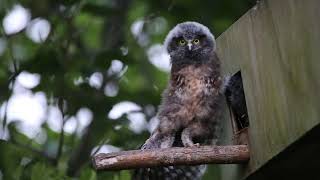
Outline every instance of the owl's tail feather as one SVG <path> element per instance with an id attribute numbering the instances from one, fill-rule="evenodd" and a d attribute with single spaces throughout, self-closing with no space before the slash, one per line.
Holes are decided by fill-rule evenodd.
<path id="1" fill-rule="evenodd" d="M 205 172 L 206 168 L 206 165 L 198 165 L 196 166 L 172 166 L 160 167 L 146 168 L 142 168 L 134 170 L 132 178 L 132 180 L 201 180 L 202 177 Z M 160 148 L 163 137 L 157 136 L 159 135 L 155 133 L 149 138 L 141 148 L 142 149 L 156 149 Z M 175 140 L 172 146 L 173 147 L 181 147 L 183 146 L 181 141 L 180 139 L 182 138 L 175 138 Z"/>
<path id="2" fill-rule="evenodd" d="M 163 167 L 147 168 L 139 169 L 135 170 L 133 176 L 132 180 L 183 180 L 200 180 L 202 177 L 205 171 L 206 167 L 206 165 L 200 165 L 196 166 L 171 166 Z"/>

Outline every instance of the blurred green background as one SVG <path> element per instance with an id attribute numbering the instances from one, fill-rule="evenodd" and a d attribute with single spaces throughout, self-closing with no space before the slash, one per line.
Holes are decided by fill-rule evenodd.
<path id="1" fill-rule="evenodd" d="M 130 171 L 112 172 L 96 172 L 91 168 L 90 155 L 100 152 L 109 152 L 123 150 L 136 149 L 146 140 L 156 123 L 155 116 L 160 100 L 160 96 L 168 81 L 169 60 L 161 45 L 167 33 L 175 24 L 185 21 L 196 21 L 207 25 L 217 37 L 250 8 L 255 4 L 254 0 L 235 1 L 231 0 L 204 0 L 200 1 L 172 0 L 152 1 L 140 0 L 10 0 L 0 0 L 0 148 L 0 179 L 50 179 L 106 179 L 123 180 L 130 179 Z M 219 178 L 219 170 L 211 165 L 204 179 Z"/>

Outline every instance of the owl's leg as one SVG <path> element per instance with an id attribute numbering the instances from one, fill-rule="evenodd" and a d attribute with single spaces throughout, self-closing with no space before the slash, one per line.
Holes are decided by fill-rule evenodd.
<path id="1" fill-rule="evenodd" d="M 212 138 L 212 135 L 213 133 L 209 126 L 204 123 L 198 122 L 198 121 L 191 124 L 186 128 L 182 131 L 181 138 L 182 142 L 185 147 L 200 146 L 199 142 L 200 144 L 204 143 L 207 140 Z"/>
<path id="2" fill-rule="evenodd" d="M 142 149 L 151 149 L 166 148 L 171 147 L 175 139 L 175 135 L 173 133 L 173 135 L 166 133 L 167 134 L 163 134 L 158 130 L 156 130 L 145 143 L 141 148 Z"/>
<path id="3" fill-rule="evenodd" d="M 160 148 L 161 142 L 161 138 L 160 134 L 158 130 L 155 130 L 150 137 L 149 137 L 141 148 L 142 149 L 156 149 Z"/>
<path id="4" fill-rule="evenodd" d="M 142 147 L 142 149 L 150 149 L 167 148 L 172 147 L 172 145 L 174 142 L 176 133 L 178 128 L 178 124 L 175 123 L 168 118 L 164 116 L 160 117 L 159 118 L 160 122 L 158 127 L 157 128 L 152 134 Z"/>
<path id="5" fill-rule="evenodd" d="M 199 146 L 199 144 L 194 144 L 193 140 L 192 139 L 192 128 L 186 128 L 182 131 L 181 138 L 182 142 L 185 147 L 188 147 Z"/>
<path id="6" fill-rule="evenodd" d="M 174 134 L 170 134 L 164 137 L 163 137 L 162 141 L 160 145 L 160 148 L 167 148 L 172 147 L 173 144 L 175 139 L 175 134 L 173 133 Z"/>
<path id="7" fill-rule="evenodd" d="M 158 117 L 161 118 L 160 121 L 158 129 L 159 136 L 161 137 L 160 144 L 160 148 L 167 148 L 172 147 L 172 146 L 174 142 L 176 133 L 179 128 L 179 124 L 175 123 L 174 123 L 173 119 L 167 118 L 169 117 Z"/>

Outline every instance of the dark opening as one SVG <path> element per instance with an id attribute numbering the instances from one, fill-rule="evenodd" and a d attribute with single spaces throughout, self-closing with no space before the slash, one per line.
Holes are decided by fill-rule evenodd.
<path id="1" fill-rule="evenodd" d="M 225 94 L 227 103 L 232 114 L 231 117 L 234 122 L 233 124 L 237 127 L 233 127 L 235 132 L 238 132 L 245 128 L 249 127 L 249 122 L 246 103 L 242 80 L 241 72 L 239 71 L 233 75 L 230 79 L 226 87 L 226 89 Z"/>

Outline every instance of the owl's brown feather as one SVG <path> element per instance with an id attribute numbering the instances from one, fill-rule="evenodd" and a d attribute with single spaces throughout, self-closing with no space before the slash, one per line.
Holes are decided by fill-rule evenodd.
<path id="1" fill-rule="evenodd" d="M 171 72 L 171 76 L 169 84 L 163 95 L 163 99 L 158 116 L 160 123 L 158 128 L 155 133 L 157 133 L 162 137 L 168 137 L 166 142 L 162 142 L 161 147 L 171 147 L 177 132 L 186 130 L 188 132 L 182 133 L 186 136 L 182 140 L 183 144 L 188 146 L 192 145 L 190 140 L 196 139 L 207 140 L 216 137 L 216 127 L 221 114 L 221 102 L 223 98 L 221 91 L 222 81 L 220 74 L 220 65 L 217 56 L 214 54 L 210 60 L 206 61 L 206 63 L 195 63 L 182 66 L 173 66 Z M 187 137 L 188 134 L 191 137 Z M 185 143 L 187 141 L 190 143 Z"/>
<path id="2" fill-rule="evenodd" d="M 211 140 L 217 138 L 218 130 L 218 125 L 222 112 L 221 105 L 224 98 L 222 91 L 223 81 L 220 72 L 220 63 L 216 54 L 213 54 L 212 59 L 210 59 L 204 63 L 196 63 L 183 66 L 174 66 L 172 67 L 170 80 L 167 88 L 164 92 L 162 102 L 159 109 L 158 115 L 159 123 L 158 127 L 144 145 L 143 149 L 163 148 L 172 147 L 175 141 L 186 146 L 191 146 L 195 143 L 210 143 Z"/>

